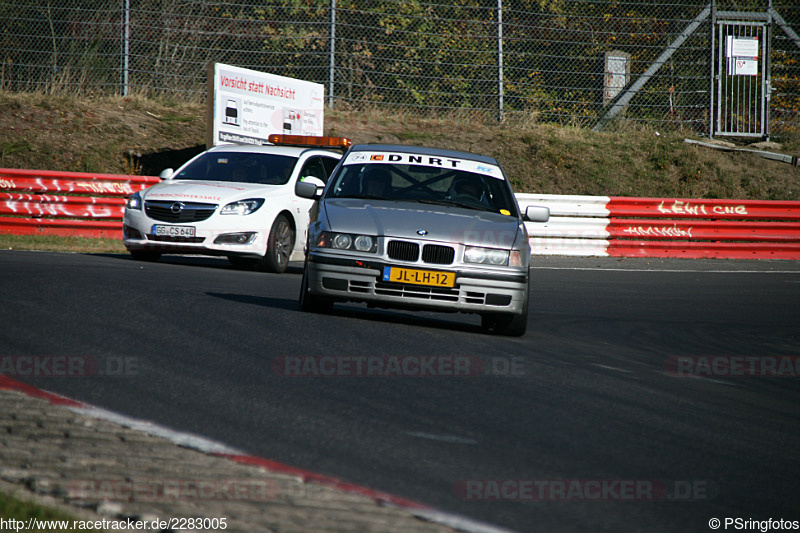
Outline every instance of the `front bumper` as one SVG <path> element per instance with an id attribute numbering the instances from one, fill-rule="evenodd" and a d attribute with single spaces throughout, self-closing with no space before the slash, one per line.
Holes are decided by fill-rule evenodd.
<path id="1" fill-rule="evenodd" d="M 339 301 L 363 302 L 378 307 L 425 309 L 450 312 L 522 314 L 528 297 L 528 270 L 489 271 L 461 266 L 433 269 L 456 273 L 454 287 L 438 287 L 382 281 L 384 267 L 420 268 L 384 260 L 366 260 L 313 251 L 308 256 L 307 272 L 308 289 L 311 294 L 323 296 Z"/>
<path id="2" fill-rule="evenodd" d="M 253 257 L 263 257 L 267 247 L 267 232 L 253 230 L 252 226 L 221 226 L 215 217 L 203 222 L 171 224 L 151 219 L 142 213 L 127 211 L 123 221 L 123 243 L 128 251 L 153 251 L 162 253 L 215 255 Z M 191 226 L 195 228 L 195 235 L 191 237 L 154 236 L 152 229 L 154 225 L 181 226 Z M 245 242 L 216 242 L 220 240 L 235 240 L 237 235 L 241 235 Z"/>

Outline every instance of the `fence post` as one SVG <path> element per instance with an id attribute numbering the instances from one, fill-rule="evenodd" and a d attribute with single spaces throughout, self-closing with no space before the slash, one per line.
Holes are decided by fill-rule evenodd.
<path id="1" fill-rule="evenodd" d="M 498 120 L 502 122 L 504 115 L 504 107 L 503 98 L 504 94 L 503 77 L 503 44 L 502 11 L 502 0 L 497 0 L 497 34 L 498 44 L 497 48 L 498 54 Z"/>
<path id="2" fill-rule="evenodd" d="M 708 123 L 708 138 L 712 140 L 715 127 L 715 113 L 714 109 L 715 103 L 715 97 L 714 90 L 716 85 L 715 80 L 715 64 L 716 44 L 715 40 L 716 32 L 716 0 L 711 0 L 711 7 L 710 43 L 709 78 L 709 100 Z"/>
<path id="3" fill-rule="evenodd" d="M 129 55 L 130 33 L 130 0 L 123 0 L 123 12 L 122 61 L 122 96 L 127 98 L 129 91 Z"/>
<path id="4" fill-rule="evenodd" d="M 328 100 L 329 109 L 333 109 L 334 105 L 334 90 L 335 68 L 335 50 L 336 6 L 336 0 L 330 0 L 330 27 L 329 34 L 330 38 L 329 67 L 329 95 Z"/>

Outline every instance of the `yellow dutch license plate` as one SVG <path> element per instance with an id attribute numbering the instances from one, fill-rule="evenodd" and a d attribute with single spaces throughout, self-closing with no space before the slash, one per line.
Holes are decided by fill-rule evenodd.
<path id="1" fill-rule="evenodd" d="M 420 285 L 424 285 L 442 287 L 453 287 L 455 284 L 455 272 L 449 272 L 422 270 L 386 266 L 383 272 L 383 281 Z"/>

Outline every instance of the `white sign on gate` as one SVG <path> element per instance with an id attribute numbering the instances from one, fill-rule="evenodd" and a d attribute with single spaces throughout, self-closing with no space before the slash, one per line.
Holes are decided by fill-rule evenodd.
<path id="1" fill-rule="evenodd" d="M 731 74 L 735 75 L 756 76 L 758 75 L 758 61 L 751 59 L 737 57 L 730 60 L 733 66 L 733 71 Z"/>
<path id="2" fill-rule="evenodd" d="M 757 37 L 753 37 L 739 38 L 729 35 L 726 40 L 726 55 L 728 59 L 728 75 L 758 76 L 759 41 Z"/>
<path id="3" fill-rule="evenodd" d="M 756 59 L 759 57 L 759 42 L 758 37 L 736 37 L 729 35 L 726 41 L 726 52 L 727 57 L 744 57 Z"/>
<path id="4" fill-rule="evenodd" d="M 324 108 L 324 85 L 218 63 L 209 65 L 208 76 L 209 91 L 208 102 L 207 146 L 235 143 L 242 144 L 266 144 L 270 133 L 322 136 L 323 132 Z"/>

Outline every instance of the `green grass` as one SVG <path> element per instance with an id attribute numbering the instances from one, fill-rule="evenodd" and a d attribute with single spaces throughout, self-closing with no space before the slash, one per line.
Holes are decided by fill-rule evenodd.
<path id="1" fill-rule="evenodd" d="M 0 250 L 22 250 L 57 251 L 83 253 L 127 253 L 121 239 L 97 239 L 70 237 L 27 235 L 0 235 Z"/>
<path id="2" fill-rule="evenodd" d="M 0 518 L 6 521 L 4 530 L 13 531 L 17 530 L 7 522 L 10 519 L 26 522 L 30 519 L 44 520 L 49 521 L 67 521 L 71 527 L 77 519 L 72 515 L 38 504 L 21 500 L 7 494 L 0 492 Z M 66 529 L 51 528 L 46 531 L 51 531 L 70 532 L 74 533 L 88 531 L 87 529 L 77 529 L 70 527 Z M 31 530 L 19 528 L 18 531 L 29 531 Z M 92 531 L 99 531 L 93 528 Z"/>

